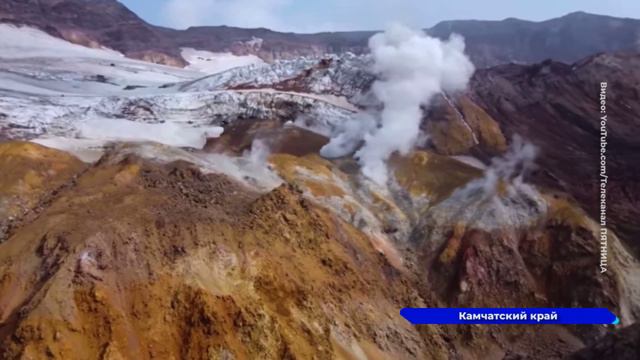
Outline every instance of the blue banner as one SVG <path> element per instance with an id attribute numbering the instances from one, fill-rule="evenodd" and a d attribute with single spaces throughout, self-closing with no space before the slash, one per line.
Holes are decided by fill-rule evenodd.
<path id="1" fill-rule="evenodd" d="M 404 308 L 399 312 L 402 316 L 414 325 L 425 324 L 618 324 L 619 320 L 612 312 L 605 308 Z"/>

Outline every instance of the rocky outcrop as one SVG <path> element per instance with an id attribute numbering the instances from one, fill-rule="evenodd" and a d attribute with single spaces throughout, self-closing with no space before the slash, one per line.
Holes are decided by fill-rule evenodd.
<path id="1" fill-rule="evenodd" d="M 640 349 L 638 345 L 640 342 L 640 325 L 635 325 L 619 330 L 608 335 L 596 343 L 570 356 L 569 359 L 576 360 L 593 360 L 605 358 L 624 360 L 632 360 L 640 358 Z"/>

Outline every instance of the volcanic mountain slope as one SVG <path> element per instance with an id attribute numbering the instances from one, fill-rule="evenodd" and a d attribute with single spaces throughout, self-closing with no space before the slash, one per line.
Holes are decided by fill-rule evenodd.
<path id="1" fill-rule="evenodd" d="M 376 77 L 367 70 L 371 60 L 368 56 L 345 55 L 317 61 L 306 59 L 281 61 L 265 66 L 250 65 L 201 78 L 154 87 L 123 91 L 137 83 L 126 78 L 131 73 L 139 73 L 140 64 L 122 64 L 115 61 L 116 67 L 104 66 L 98 70 L 121 71 L 104 75 L 107 83 L 98 88 L 88 75 L 73 76 L 74 87 L 65 87 L 65 97 L 49 95 L 69 80 L 70 71 L 48 73 L 34 70 L 42 63 L 26 59 L 5 60 L 0 65 L 9 77 L 5 84 L 21 83 L 0 94 L 0 137 L 21 139 L 42 136 L 65 136 L 74 133 L 81 137 L 118 137 L 108 125 L 128 128 L 132 134 L 144 133 L 148 135 L 169 130 L 193 139 L 192 143 L 204 144 L 206 133 L 216 126 L 226 126 L 239 118 L 275 121 L 280 124 L 291 121 L 326 136 L 331 136 L 337 127 L 362 109 L 374 109 L 380 105 L 365 95 Z M 534 180 L 541 185 L 571 194 L 595 218 L 598 210 L 598 157 L 600 132 L 598 112 L 600 81 L 608 81 L 610 89 L 608 101 L 609 170 L 612 175 L 609 184 L 609 212 L 612 228 L 637 251 L 636 239 L 640 231 L 637 226 L 638 176 L 635 166 L 638 161 L 637 113 L 640 58 L 633 54 L 601 54 L 584 59 L 571 65 L 550 61 L 532 65 L 504 65 L 476 72 L 466 93 L 438 97 L 424 116 L 423 128 L 431 137 L 428 147 L 443 155 L 472 155 L 487 163 L 491 157 L 505 152 L 509 138 L 520 135 L 537 146 L 539 170 Z M 87 59 L 75 60 L 78 71 L 89 73 L 95 68 L 82 65 Z M 153 141 L 175 141 L 180 137 L 152 136 Z M 129 126 L 140 122 L 155 125 L 142 128 Z M 38 95 L 25 95 L 24 81 L 29 83 L 28 91 Z M 187 129 L 174 129 L 171 124 L 183 124 Z M 194 76 L 180 73 L 181 77 Z M 165 69 L 149 69 L 157 72 Z M 134 65 L 133 71 L 126 68 Z"/>
<path id="2" fill-rule="evenodd" d="M 179 66 L 186 64 L 179 56 L 178 49 L 173 48 L 165 37 L 159 34 L 156 28 L 146 23 L 120 3 L 114 0 L 101 0 L 97 1 L 77 0 L 68 1 L 52 0 L 39 0 L 21 1 L 11 0 L 0 3 L 0 16 L 3 22 L 27 25 L 37 27 L 53 35 L 72 42 L 92 47 L 106 46 L 120 51 L 132 57 Z M 155 44 L 152 49 L 147 44 Z"/>
<path id="3" fill-rule="evenodd" d="M 270 89 L 251 89 L 228 91 L 224 88 L 208 90 L 208 77 L 188 86 L 205 75 L 196 71 L 174 68 L 126 58 L 118 53 L 102 49 L 90 49 L 55 38 L 36 29 L 1 24 L 0 29 L 0 44 L 4 58 L 0 60 L 0 138 L 27 139 L 43 136 L 48 137 L 47 141 L 57 141 L 51 137 L 111 138 L 138 138 L 143 134 L 146 139 L 182 146 L 203 147 L 207 136 L 213 137 L 221 130 L 220 125 L 227 124 L 239 118 L 293 119 L 300 114 L 332 123 L 344 121 L 357 110 L 351 103 L 335 97 Z M 282 71 L 273 73 L 276 77 L 303 70 L 307 60 L 279 62 Z M 75 142 L 68 139 L 62 142 L 73 147 Z M 260 69 L 260 66 L 245 66 L 249 69 Z"/>
<path id="4" fill-rule="evenodd" d="M 68 359 L 107 358 L 344 358 L 373 357 L 445 358 L 447 349 L 436 329 L 426 331 L 434 336 L 426 338 L 397 316 L 397 309 L 410 303 L 422 304 L 405 271 L 391 266 L 371 245 L 366 236 L 336 216 L 304 199 L 296 189 L 286 184 L 266 194 L 257 193 L 221 175 L 205 175 L 192 165 L 178 162 L 164 165 L 117 152 L 77 174 L 67 182 L 53 191 L 41 192 L 40 202 L 12 225 L 8 240 L 1 244 L 0 338 L 3 358 L 47 356 Z M 15 143 L 0 146 L 22 152 L 14 166 L 28 168 L 50 151 L 35 144 Z M 50 168 L 75 166 L 74 161 L 61 153 L 50 157 Z"/>
<path id="5" fill-rule="evenodd" d="M 637 115 L 640 110 L 640 71 L 640 56 L 623 54 L 600 54 L 570 65 L 554 62 L 546 62 L 530 66 L 503 66 L 476 73 L 470 87 L 470 97 L 499 124 L 503 134 L 508 138 L 515 134 L 520 134 L 539 148 L 539 183 L 546 186 L 557 187 L 572 195 L 596 218 L 599 213 L 599 186 L 600 114 L 599 110 L 601 82 L 608 82 L 607 111 L 608 116 L 607 127 L 607 166 L 610 177 L 608 183 L 608 207 L 609 225 L 639 254 L 640 246 L 637 240 L 640 235 L 638 223 L 640 196 L 640 175 L 635 164 L 640 163 L 639 123 Z"/>
<path id="6" fill-rule="evenodd" d="M 603 277 L 591 263 L 598 259 L 596 230 L 592 221 L 569 200 L 542 195 L 531 187 L 505 181 L 496 194 L 486 193 L 481 171 L 451 158 L 421 151 L 409 158 L 392 160 L 400 187 L 389 193 L 362 179 L 347 161 L 330 162 L 312 154 L 298 156 L 288 153 L 273 154 L 268 160 L 283 180 L 283 185 L 264 191 L 206 168 L 187 152 L 158 145 L 115 145 L 98 163 L 85 165 L 65 154 L 32 143 L 0 143 L 1 165 L 12 167 L 1 171 L 5 205 L 1 210 L 13 214 L 5 229 L 0 251 L 0 338 L 3 358 L 240 358 L 375 358 L 474 359 L 535 354 L 552 360 L 575 351 L 602 335 L 604 328 L 536 327 L 485 328 L 469 327 L 410 327 L 397 313 L 403 306 L 606 306 L 623 315 L 625 323 L 638 315 L 639 298 L 633 282 L 639 267 L 612 238 L 614 268 Z"/>
<path id="7" fill-rule="evenodd" d="M 104 46 L 120 51 L 130 57 L 182 67 L 187 64 L 181 55 L 181 48 L 193 48 L 218 52 L 230 51 L 238 55 L 255 54 L 268 61 L 301 56 L 321 56 L 328 53 L 364 53 L 368 51 L 367 42 L 374 31 L 334 32 L 311 34 L 282 33 L 262 28 L 254 29 L 244 29 L 224 26 L 192 27 L 185 30 L 177 30 L 159 27 L 146 23 L 123 5 L 115 0 L 5 0 L 0 5 L 0 22 L 35 26 L 51 34 L 74 42 L 93 47 Z M 569 62 L 603 51 L 638 50 L 640 34 L 640 21 L 588 14 L 580 12 L 542 22 L 533 22 L 514 19 L 499 21 L 444 21 L 427 30 L 430 35 L 445 39 L 455 32 L 466 37 L 470 58 L 480 68 L 509 62 L 526 63 L 538 62 L 548 58 Z"/>
<path id="8" fill-rule="evenodd" d="M 640 51 L 640 20 L 596 15 L 583 12 L 575 12 L 564 16 L 540 22 L 534 22 L 511 18 L 500 21 L 444 21 L 427 30 L 430 35 L 443 39 L 454 33 L 462 35 L 466 41 L 468 54 L 476 66 L 481 68 L 508 63 L 535 63 L 550 59 L 570 63 L 600 52 Z"/>

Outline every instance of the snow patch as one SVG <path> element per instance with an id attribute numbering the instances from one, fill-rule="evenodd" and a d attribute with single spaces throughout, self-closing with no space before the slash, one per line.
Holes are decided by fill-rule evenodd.
<path id="1" fill-rule="evenodd" d="M 98 49 L 90 48 L 68 42 L 51 36 L 37 29 L 29 27 L 0 24 L 0 90 L 9 91 L 25 94 L 48 95 L 76 94 L 81 96 L 94 95 L 107 95 L 130 94 L 142 91 L 146 93 L 164 91 L 157 88 L 164 84 L 191 80 L 203 76 L 200 72 L 176 68 L 127 58 L 120 53 L 106 48 Z"/>
<path id="2" fill-rule="evenodd" d="M 190 48 L 182 48 L 181 55 L 189 64 L 186 69 L 200 72 L 206 74 L 214 74 L 226 71 L 234 68 L 252 65 L 259 65 L 264 64 L 264 61 L 255 55 L 247 55 L 239 56 L 228 52 L 218 53 Z"/>
<path id="3" fill-rule="evenodd" d="M 151 141 L 178 147 L 188 147 L 200 149 L 204 147 L 207 138 L 213 138 L 218 137 L 223 133 L 223 128 L 217 126 L 194 128 L 186 127 L 179 124 L 170 122 L 154 124 L 142 123 L 119 119 L 101 119 L 95 120 L 91 119 L 81 123 L 78 127 L 80 137 L 89 139 L 113 141 Z"/>
<path id="4" fill-rule="evenodd" d="M 79 139 L 64 137 L 43 137 L 41 138 L 33 139 L 32 142 L 51 148 L 63 151 L 71 154 L 86 163 L 92 163 L 97 161 L 103 155 L 105 146 L 108 141 L 91 139 Z"/>
<path id="5" fill-rule="evenodd" d="M 86 57 L 103 58 L 120 59 L 124 57 L 121 53 L 107 48 L 98 49 L 90 48 L 75 44 L 66 41 L 52 36 L 40 30 L 29 27 L 19 27 L 7 24 L 0 24 L 0 58 L 19 58 L 42 57 Z"/>

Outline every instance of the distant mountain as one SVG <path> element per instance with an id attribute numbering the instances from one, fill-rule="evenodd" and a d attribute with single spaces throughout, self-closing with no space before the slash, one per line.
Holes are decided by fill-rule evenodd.
<path id="1" fill-rule="evenodd" d="M 159 28 L 145 22 L 123 5 L 114 0 L 29 0 L 25 1 L 9 0 L 0 2 L 0 21 L 15 24 L 22 24 L 37 27 L 55 36 L 87 46 L 94 47 L 105 46 L 119 51 L 130 57 L 172 65 L 185 65 L 180 56 L 180 51 L 171 38 L 172 31 Z"/>
<path id="2" fill-rule="evenodd" d="M 587 56 L 601 52 L 632 51 L 640 51 L 640 20 L 597 15 L 580 12 L 574 12 L 562 17 L 540 22 L 533 22 L 510 18 L 500 21 L 485 21 L 467 20 L 442 22 L 427 31 L 430 35 L 446 39 L 451 33 L 458 33 L 465 37 L 467 45 L 467 52 L 478 67 L 486 67 L 509 62 L 522 63 L 534 63 L 549 59 L 571 63 Z"/>
<path id="3" fill-rule="evenodd" d="M 0 2 L 0 22 L 33 26 L 72 42 L 92 47 L 105 46 L 119 51 L 130 57 L 164 64 L 180 66 L 187 64 L 180 54 L 183 47 L 187 47 L 217 52 L 230 51 L 236 54 L 256 54 L 266 60 L 281 58 L 292 58 L 302 55 L 307 56 L 350 51 L 360 53 L 366 50 L 367 40 L 374 32 L 360 32 L 300 34 L 275 32 L 264 28 L 246 29 L 223 26 L 201 27 L 194 27 L 184 30 L 177 30 L 155 26 L 147 23 L 116 0 L 7 0 Z"/>
<path id="4" fill-rule="evenodd" d="M 186 65 L 179 48 L 186 47 L 212 51 L 230 51 L 236 54 L 255 54 L 267 60 L 348 52 L 362 53 L 367 51 L 367 41 L 374 31 L 342 32 L 330 32 L 311 34 L 301 34 L 277 32 L 262 28 L 246 29 L 223 26 L 192 27 L 185 30 L 177 30 L 155 26 L 147 23 L 119 2 L 112 0 L 5 0 L 0 3 L 0 22 L 35 26 L 53 35 L 88 46 L 106 46 L 119 51 L 130 57 L 177 66 Z M 501 21 L 486 21 L 470 20 L 441 22 L 426 32 L 442 39 L 455 32 L 466 37 L 469 55 L 478 67 L 486 67 L 508 62 L 523 63 L 533 63 L 549 58 L 565 62 L 574 62 L 586 56 L 600 52 L 619 51 L 636 51 L 640 49 L 640 20 L 609 17 L 578 12 L 562 17 L 541 22 L 533 22 L 509 18 Z"/>

